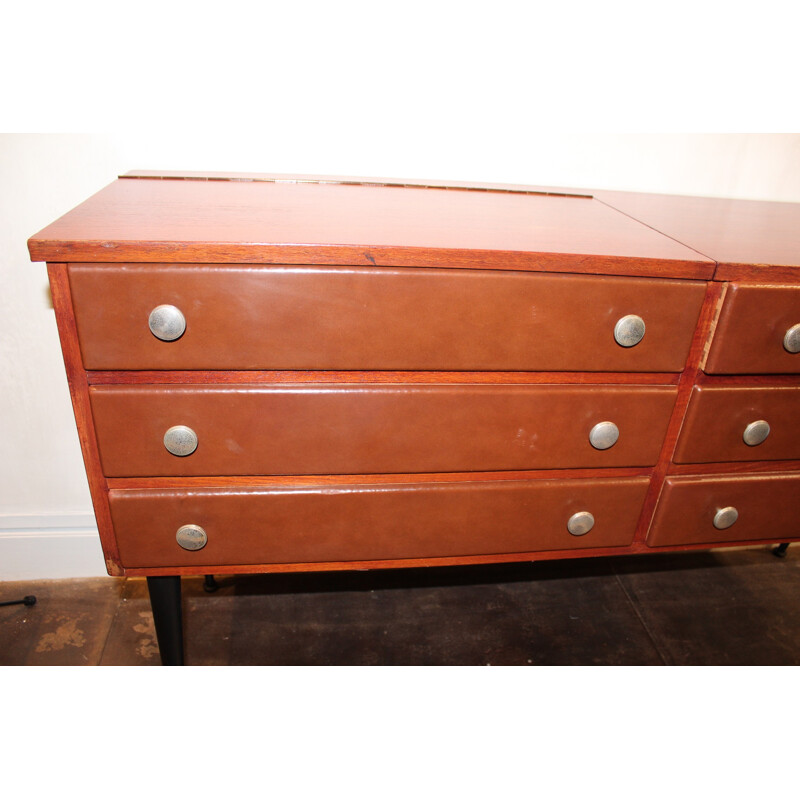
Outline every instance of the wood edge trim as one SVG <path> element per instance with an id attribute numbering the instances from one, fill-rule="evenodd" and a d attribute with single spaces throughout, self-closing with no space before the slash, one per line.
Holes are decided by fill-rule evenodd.
<path id="1" fill-rule="evenodd" d="M 684 370 L 681 375 L 674 407 L 663 441 L 659 459 L 654 469 L 650 486 L 645 498 L 634 539 L 636 543 L 644 544 L 654 520 L 658 504 L 675 451 L 695 383 L 700 372 L 699 364 L 703 356 L 703 351 L 720 297 L 725 288 L 721 284 L 710 282 L 706 286 L 705 296 L 698 319 Z"/>
<path id="2" fill-rule="evenodd" d="M 777 460 L 712 462 L 687 462 L 670 464 L 666 477 L 708 477 L 716 475 L 723 477 L 739 477 L 744 478 L 755 473 L 760 477 L 764 477 L 763 473 L 769 474 L 779 472 L 800 471 L 800 460 L 794 459 L 775 459 Z"/>
<path id="3" fill-rule="evenodd" d="M 544 480 L 599 480 L 650 479 L 654 467 L 612 467 L 608 468 L 574 468 L 513 471 L 434 473 L 384 473 L 376 474 L 265 476 L 209 476 L 119 477 L 106 479 L 108 491 L 151 491 L 178 489 L 259 489 L 295 487 L 302 488 L 361 485 L 405 485 L 461 483 L 476 484 L 488 482 L 518 482 Z"/>
<path id="4" fill-rule="evenodd" d="M 315 383 L 380 384 L 519 385 L 653 386 L 674 387 L 679 383 L 681 373 L 638 373 L 480 372 L 410 371 L 239 371 L 184 370 L 180 371 L 136 370 L 125 371 L 98 370 L 86 372 L 89 385 L 143 385 L 206 384 L 212 380 L 216 384 L 300 384 Z"/>
<path id="5" fill-rule="evenodd" d="M 92 501 L 108 572 L 112 576 L 123 574 L 108 503 L 108 488 L 102 470 L 89 399 L 89 387 L 86 373 L 83 367 L 66 265 L 61 263 L 48 263 L 47 268 L 53 304 L 70 394 Z"/>
<path id="6" fill-rule="evenodd" d="M 724 306 L 724 302 L 728 292 L 729 284 L 722 284 L 721 290 L 718 294 L 712 317 L 709 323 L 707 334 L 700 357 L 698 365 L 698 372 L 696 378 L 700 377 L 705 369 L 711 347 L 715 337 L 718 323 Z"/>
<path id="7" fill-rule="evenodd" d="M 425 180 L 331 176 L 295 175 L 284 174 L 207 172 L 185 173 L 166 171 L 132 170 L 117 177 L 122 180 L 130 179 L 147 180 L 176 180 L 208 182 L 264 182 L 269 183 L 339 185 L 398 188 L 413 188 L 517 194 L 564 197 L 584 199 L 595 199 L 592 194 L 577 190 L 479 182 L 468 182 L 440 180 Z"/>
<path id="8" fill-rule="evenodd" d="M 692 472 L 688 474 L 672 475 L 666 476 L 670 485 L 682 485 L 694 483 L 701 483 L 705 484 L 717 481 L 726 483 L 737 482 L 747 482 L 752 481 L 756 482 L 771 481 L 800 480 L 800 473 L 792 469 L 786 469 L 782 470 L 776 467 L 761 472 L 737 473 L 721 473 L 717 472 L 707 473 Z M 775 541 L 782 541 L 778 537 Z"/>
<path id="9" fill-rule="evenodd" d="M 683 259 L 672 260 L 627 256 L 493 250 L 324 244 L 285 245 L 275 244 L 202 242 L 50 240 L 29 239 L 31 261 L 45 261 L 97 263 L 116 263 L 120 262 L 250 264 L 277 265 L 405 267 L 448 269 L 466 268 L 510 271 L 543 272 L 691 280 L 710 280 L 714 270 L 713 262 Z"/>
<path id="10" fill-rule="evenodd" d="M 763 546 L 773 543 L 800 541 L 797 537 L 778 537 L 773 539 L 736 542 L 672 545 L 653 547 L 634 542 L 630 546 L 552 551 L 543 551 L 485 556 L 470 556 L 376 561 L 230 565 L 167 567 L 133 567 L 125 569 L 125 575 L 129 577 L 164 575 L 198 576 L 208 574 L 210 569 L 216 575 L 322 572 L 327 571 L 363 571 L 395 568 L 460 566 L 534 562 L 560 560 L 580 560 L 597 557 L 675 553 L 699 550 L 711 550 L 723 548 L 741 548 Z"/>
<path id="11" fill-rule="evenodd" d="M 794 286 L 800 283 L 800 265 L 736 263 L 732 262 L 719 262 L 714 273 L 713 280 L 721 282 L 760 283 L 768 282 L 781 283 Z"/>
<path id="12" fill-rule="evenodd" d="M 724 548 L 739 548 L 763 546 L 785 542 L 793 542 L 800 541 L 800 538 L 788 536 L 776 536 L 775 538 L 722 542 L 714 542 L 683 544 L 663 545 L 647 545 L 645 549 L 642 553 L 663 554 L 673 552 L 682 552 L 698 550 L 714 550 Z"/>
<path id="13" fill-rule="evenodd" d="M 352 570 L 359 571 L 396 568 L 493 564 L 562 559 L 567 558 L 580 559 L 593 556 L 616 555 L 640 551 L 632 546 L 598 548 L 506 554 L 440 557 L 347 562 L 326 562 L 236 565 L 213 565 L 214 574 L 279 573 L 335 571 Z M 128 576 L 158 575 L 200 575 L 208 573 L 210 566 L 184 566 L 182 567 L 132 567 L 125 569 Z"/>
<path id="14" fill-rule="evenodd" d="M 722 374 L 707 374 L 703 372 L 697 377 L 696 386 L 704 388 L 749 388 L 753 389 L 786 388 L 795 388 L 800 387 L 800 374 L 732 374 L 728 375 Z"/>

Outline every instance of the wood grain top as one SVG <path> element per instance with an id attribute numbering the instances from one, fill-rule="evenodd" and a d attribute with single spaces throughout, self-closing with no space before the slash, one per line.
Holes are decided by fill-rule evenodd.
<path id="1" fill-rule="evenodd" d="M 598 191 L 593 193 L 597 199 L 699 252 L 718 263 L 715 278 L 720 280 L 800 281 L 800 204 L 791 203 Z"/>
<path id="2" fill-rule="evenodd" d="M 550 194 L 545 189 L 485 184 L 479 187 L 426 185 L 370 184 L 342 178 L 323 183 L 312 177 L 297 179 L 239 174 L 172 177 L 123 176 L 29 240 L 30 257 L 35 261 L 329 264 L 388 266 L 461 267 L 709 279 L 715 264 L 704 256 L 591 197 Z"/>
<path id="3" fill-rule="evenodd" d="M 244 181 L 290 183 L 304 183 L 346 185 L 450 189 L 476 191 L 509 192 L 520 194 L 541 194 L 592 198 L 592 191 L 552 187 L 497 183 L 378 177 L 374 178 L 347 176 L 282 174 L 276 173 L 194 171 L 133 170 L 118 177 L 126 179 L 183 180 L 219 181 Z"/>

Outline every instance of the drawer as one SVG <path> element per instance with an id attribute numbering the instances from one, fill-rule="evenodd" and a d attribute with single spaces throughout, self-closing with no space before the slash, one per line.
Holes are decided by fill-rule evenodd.
<path id="1" fill-rule="evenodd" d="M 707 373 L 733 374 L 740 373 L 800 373 L 800 354 L 789 349 L 800 350 L 800 320 L 800 286 L 756 286 L 732 284 L 728 289 L 705 367 Z M 792 342 L 785 342 L 788 332 L 793 329 Z"/>
<path id="2" fill-rule="evenodd" d="M 800 459 L 800 387 L 694 387 L 673 460 L 678 463 L 689 463 L 794 459 Z"/>
<path id="3" fill-rule="evenodd" d="M 128 567 L 334 562 L 446 557 L 602 547 L 621 547 L 631 544 L 649 482 L 646 478 L 610 480 L 502 481 L 443 483 L 331 485 L 299 488 L 278 487 L 175 490 L 111 490 L 110 506 L 123 566 Z M 208 540 L 202 549 L 187 551 L 177 544 L 177 532 L 185 525 L 201 526 Z M 587 511 L 593 518 L 593 527 L 581 535 L 573 535 L 568 528 L 569 520 Z"/>
<path id="4" fill-rule="evenodd" d="M 704 295 L 705 283 L 667 280 L 450 269 L 155 265 L 72 265 L 69 272 L 83 362 L 86 369 L 244 369 L 627 371 L 677 372 L 683 368 Z M 161 341 L 148 328 L 151 311 L 162 305 L 179 309 L 186 325 L 183 335 L 172 341 Z M 633 314 L 645 322 L 644 339 L 632 346 L 622 346 L 614 339 L 617 321 Z"/>
<path id="5" fill-rule="evenodd" d="M 765 540 L 770 541 L 782 541 L 800 537 L 800 517 L 797 512 L 800 495 L 800 473 L 777 473 L 768 475 L 726 477 L 718 476 L 696 477 L 668 477 L 657 506 L 652 526 L 647 538 L 647 545 L 655 546 Z M 715 527 L 715 517 L 720 526 L 734 522 L 728 527 Z M 719 514 L 725 509 L 736 509 L 725 514 Z"/>
<path id="6" fill-rule="evenodd" d="M 657 461 L 677 391 L 676 387 L 399 385 L 282 385 L 242 386 L 92 387 L 90 395 L 104 473 L 108 476 L 360 474 L 396 472 L 454 472 L 574 467 L 651 466 Z M 597 449 L 589 440 L 593 429 L 610 421 L 619 437 L 608 449 Z M 179 451 L 176 456 L 165 447 L 165 434 L 178 425 L 190 429 L 196 438 L 181 450 L 173 445 L 185 431 L 174 431 L 166 442 Z"/>

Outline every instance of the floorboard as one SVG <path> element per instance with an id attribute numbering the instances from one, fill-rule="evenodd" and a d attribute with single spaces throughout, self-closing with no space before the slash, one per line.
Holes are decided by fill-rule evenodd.
<path id="1" fill-rule="evenodd" d="M 182 580 L 187 664 L 196 665 L 653 665 L 800 664 L 800 547 L 790 548 L 786 559 L 775 559 L 768 547 L 554 562 L 401 570 L 218 577 L 219 591 L 205 593 L 201 577 Z M 145 579 L 98 579 L 0 583 L 0 601 L 36 594 L 37 605 L 0 607 L 0 665 L 159 665 L 159 657 Z"/>

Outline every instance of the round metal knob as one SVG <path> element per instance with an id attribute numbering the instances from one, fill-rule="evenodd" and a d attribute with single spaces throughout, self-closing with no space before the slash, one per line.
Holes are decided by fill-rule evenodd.
<path id="1" fill-rule="evenodd" d="M 595 425 L 591 430 L 589 434 L 589 439 L 590 443 L 595 449 L 602 450 L 608 449 L 616 443 L 619 437 L 619 428 L 612 422 L 606 420 Z"/>
<path id="2" fill-rule="evenodd" d="M 173 455 L 184 457 L 192 454 L 196 449 L 198 445 L 198 438 L 195 432 L 189 427 L 182 425 L 178 425 L 168 429 L 164 435 L 163 442 L 166 449 Z"/>
<path id="3" fill-rule="evenodd" d="M 800 324 L 795 324 L 787 330 L 783 340 L 783 345 L 786 350 L 791 353 L 796 353 L 800 352 Z"/>
<path id="4" fill-rule="evenodd" d="M 586 534 L 593 528 L 595 521 L 593 515 L 587 511 L 582 511 L 574 514 L 568 519 L 567 528 L 569 533 L 575 536 L 581 536 Z"/>
<path id="5" fill-rule="evenodd" d="M 616 342 L 623 347 L 631 347 L 637 345 L 644 337 L 646 328 L 644 320 L 640 317 L 636 315 L 626 315 L 617 321 L 614 330 L 614 337 Z"/>
<path id="6" fill-rule="evenodd" d="M 743 441 L 749 446 L 755 446 L 764 442 L 770 433 L 770 427 L 766 420 L 757 420 L 747 425 L 743 434 Z"/>
<path id="7" fill-rule="evenodd" d="M 174 341 L 181 337 L 185 331 L 186 327 L 186 323 L 184 315 L 177 307 L 170 305 L 159 305 L 150 312 L 149 319 L 149 327 L 154 336 L 163 341 Z"/>
<path id="8" fill-rule="evenodd" d="M 176 534 L 176 539 L 179 546 L 186 550 L 194 551 L 202 549 L 206 545 L 208 537 L 204 529 L 198 525 L 188 524 L 179 528 Z"/>
<path id="9" fill-rule="evenodd" d="M 737 521 L 739 515 L 737 509 L 734 507 L 730 506 L 717 510 L 713 520 L 713 524 L 716 529 L 723 530 L 729 528 Z"/>

